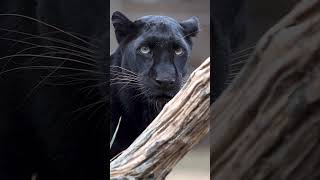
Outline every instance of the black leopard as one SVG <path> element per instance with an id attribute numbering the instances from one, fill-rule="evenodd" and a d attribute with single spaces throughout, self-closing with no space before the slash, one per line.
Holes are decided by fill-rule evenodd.
<path id="1" fill-rule="evenodd" d="M 142 17 L 134 21 L 129 20 L 126 16 L 119 12 L 114 12 L 112 16 L 112 21 L 119 46 L 111 56 L 111 63 L 110 67 L 111 77 L 110 81 L 111 87 L 111 116 L 112 132 L 113 134 L 120 118 L 121 118 L 119 129 L 111 149 L 111 157 L 128 147 L 159 113 L 163 107 L 181 88 L 190 73 L 191 68 L 189 64 L 189 59 L 192 49 L 192 38 L 198 34 L 199 28 L 199 21 L 196 17 L 180 22 L 170 17 L 150 15 Z"/>

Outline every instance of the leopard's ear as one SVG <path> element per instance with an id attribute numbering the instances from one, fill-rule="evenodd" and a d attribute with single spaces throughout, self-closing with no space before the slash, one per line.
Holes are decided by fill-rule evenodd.
<path id="1" fill-rule="evenodd" d="M 135 28 L 133 27 L 135 26 L 133 22 L 126 17 L 125 15 L 118 11 L 117 11 L 113 13 L 111 18 L 113 26 L 114 26 L 116 38 L 119 44 L 122 40 L 123 40 L 129 35 L 132 33 Z"/>
<path id="2" fill-rule="evenodd" d="M 200 28 L 199 19 L 196 17 L 194 16 L 186 20 L 181 22 L 180 24 L 183 28 L 184 33 L 186 37 L 195 37 L 198 33 Z"/>

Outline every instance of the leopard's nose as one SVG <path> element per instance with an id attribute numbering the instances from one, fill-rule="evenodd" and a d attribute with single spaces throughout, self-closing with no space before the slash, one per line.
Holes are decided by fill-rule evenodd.
<path id="1" fill-rule="evenodd" d="M 176 81 L 174 78 L 156 78 L 155 81 L 157 84 L 158 85 L 162 87 L 170 87 L 174 85 Z"/>

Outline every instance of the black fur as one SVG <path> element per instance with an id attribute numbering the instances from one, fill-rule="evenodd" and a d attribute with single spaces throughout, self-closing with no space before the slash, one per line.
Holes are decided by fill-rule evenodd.
<path id="1" fill-rule="evenodd" d="M 1 57 L 14 54 L 33 45 L 13 42 L 19 40 L 44 46 L 26 51 L 22 54 L 43 54 L 48 56 L 72 59 L 87 63 L 92 63 L 93 67 L 73 61 L 65 61 L 61 59 L 47 58 L 17 57 L 8 62 L 9 58 L 1 59 L 0 66 L 0 180 L 30 180 L 33 173 L 37 173 L 40 180 L 74 180 L 103 179 L 106 171 L 105 164 L 107 158 L 105 154 L 109 148 L 107 134 L 107 120 L 109 107 L 107 102 L 108 96 L 108 87 L 94 86 L 90 89 L 91 94 L 81 88 L 108 81 L 108 68 L 107 56 L 109 40 L 109 31 L 107 2 L 102 0 L 81 1 L 75 0 L 38 0 L 34 1 L 16 0 L 6 0 L 0 2 L 0 36 Z M 38 19 L 68 32 L 72 32 L 77 35 L 72 36 L 61 31 L 24 17 L 12 15 L 1 15 L 5 13 L 19 14 Z M 14 68 L 27 67 L 25 66 L 50 66 L 54 68 L 28 69 L 5 72 Z M 67 53 L 61 49 L 55 50 L 46 48 L 50 46 L 58 46 L 83 53 Z M 89 81 L 80 81 L 63 86 L 58 84 L 70 82 L 71 78 L 86 79 L 96 79 Z M 54 38 L 83 47 L 83 49 L 76 48 L 66 44 L 48 40 Z M 88 72 L 65 69 L 54 69 L 60 66 L 88 70 Z M 77 109 L 99 101 L 104 102 L 90 108 Z M 10 30 L 34 34 L 36 38 L 30 38 L 30 35 L 14 32 Z M 90 52 L 83 50 L 89 48 L 92 52 L 90 58 L 82 58 Z M 39 87 L 35 87 L 43 80 Z M 77 72 L 83 74 L 76 76 Z M 66 75 L 62 78 L 56 76 Z M 35 90 L 30 94 L 31 89 Z"/>
<path id="2" fill-rule="evenodd" d="M 153 120 L 163 107 L 179 90 L 182 86 L 189 73 L 189 65 L 188 60 L 190 56 L 192 47 L 191 38 L 195 36 L 199 30 L 199 22 L 197 18 L 193 17 L 183 22 L 179 22 L 169 17 L 163 16 L 144 16 L 133 22 L 120 12 L 116 12 L 111 16 L 119 46 L 111 56 L 111 83 L 112 97 L 111 101 L 112 113 L 112 134 L 121 116 L 121 124 L 114 143 L 111 149 L 111 157 L 128 147 L 149 124 Z M 151 52 L 145 53 L 141 52 L 142 48 L 146 48 Z"/>

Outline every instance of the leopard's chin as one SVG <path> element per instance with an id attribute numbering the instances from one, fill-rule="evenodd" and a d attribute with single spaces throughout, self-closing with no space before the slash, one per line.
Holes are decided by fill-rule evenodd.
<path id="1" fill-rule="evenodd" d="M 150 98 L 150 102 L 157 111 L 160 112 L 163 108 L 173 97 L 171 96 L 164 95 L 160 95 L 158 96 L 154 96 Z"/>

